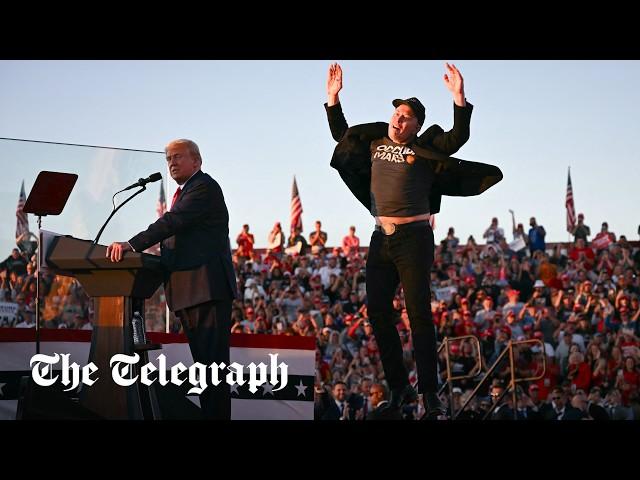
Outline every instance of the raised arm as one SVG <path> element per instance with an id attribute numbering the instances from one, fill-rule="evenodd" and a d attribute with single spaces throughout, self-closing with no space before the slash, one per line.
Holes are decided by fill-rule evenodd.
<path id="1" fill-rule="evenodd" d="M 327 101 L 325 107 L 332 136 L 338 143 L 348 128 L 348 126 L 341 107 L 339 97 L 339 93 L 342 88 L 342 70 L 339 64 L 335 63 L 329 66 L 327 85 Z"/>
<path id="2" fill-rule="evenodd" d="M 328 101 L 327 103 L 329 107 L 333 106 L 339 103 L 339 93 L 342 88 L 342 70 L 339 64 L 335 63 L 330 65 L 328 74 L 327 87 Z"/>
<path id="3" fill-rule="evenodd" d="M 445 73 L 443 78 L 446 88 L 452 93 L 455 104 L 460 107 L 466 107 L 466 101 L 464 91 L 464 80 L 461 74 L 454 64 L 450 65 L 445 63 L 448 73 Z"/>
<path id="4" fill-rule="evenodd" d="M 453 127 L 450 131 L 446 132 L 438 125 L 434 125 L 430 127 L 422 134 L 418 138 L 417 142 L 419 146 L 429 146 L 447 155 L 451 155 L 458 151 L 466 142 L 470 135 L 470 122 L 473 105 L 466 102 L 464 87 L 464 80 L 458 69 L 453 65 L 446 63 L 445 66 L 447 70 L 443 77 L 445 85 L 452 94 L 454 102 L 454 123 Z"/>

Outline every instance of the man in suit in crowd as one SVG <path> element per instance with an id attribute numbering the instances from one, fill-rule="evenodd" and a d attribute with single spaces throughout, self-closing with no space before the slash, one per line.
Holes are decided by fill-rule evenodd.
<path id="1" fill-rule="evenodd" d="M 545 420 L 581 420 L 587 416 L 581 411 L 568 404 L 565 392 L 561 387 L 555 387 L 552 391 L 549 398 L 550 398 L 551 402 L 546 404 L 541 408 L 540 413 L 541 417 Z"/>
<path id="2" fill-rule="evenodd" d="M 329 394 L 327 385 L 317 390 L 319 397 L 319 402 L 316 408 L 316 418 L 322 420 L 356 420 L 356 409 L 351 398 L 348 395 L 348 390 L 347 386 L 344 382 L 338 381 L 334 383 L 331 394 Z"/>
<path id="3" fill-rule="evenodd" d="M 223 362 L 229 366 L 229 346 L 231 309 L 232 301 L 237 295 L 237 285 L 231 257 L 228 222 L 228 212 L 220 186 L 212 177 L 201 171 L 202 159 L 197 145 L 192 140 L 180 139 L 169 143 L 165 149 L 167 163 L 171 176 L 179 186 L 174 196 L 170 210 L 145 230 L 134 236 L 127 242 L 115 242 L 108 247 L 106 256 L 116 263 L 129 251 L 140 252 L 161 241 L 161 256 L 168 273 L 165 282 L 165 292 L 168 306 L 180 321 L 187 336 L 194 361 L 207 365 Z M 230 404 L 229 385 L 223 381 L 216 387 L 210 384 L 200 396 L 200 400 L 203 416 L 208 419 L 230 419 Z"/>
<path id="4" fill-rule="evenodd" d="M 372 385 L 370 389 L 371 404 L 372 410 L 366 415 L 366 420 L 403 420 L 399 410 L 384 408 L 389 402 L 387 389 L 381 384 L 377 383 Z"/>

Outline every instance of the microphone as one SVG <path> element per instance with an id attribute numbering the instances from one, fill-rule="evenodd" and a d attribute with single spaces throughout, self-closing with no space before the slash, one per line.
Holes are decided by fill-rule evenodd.
<path id="1" fill-rule="evenodd" d="M 116 208 L 114 202 L 114 207 L 111 213 L 104 224 L 101 228 L 92 244 L 97 245 L 101 235 L 107 225 L 116 212 L 136 196 L 146 190 L 145 185 L 148 183 L 155 182 L 162 179 L 162 175 L 158 172 L 156 172 L 145 179 L 141 178 L 135 183 L 115 193 L 111 201 L 114 201 L 116 195 L 122 192 L 138 187 L 142 187 L 142 189 L 136 192 L 128 198 L 123 202 Z"/>
<path id="2" fill-rule="evenodd" d="M 162 175 L 158 172 L 157 172 L 147 177 L 149 178 L 141 178 L 135 183 L 121 190 L 121 192 L 135 188 L 144 186 L 148 183 L 156 182 L 157 181 L 162 179 Z"/>

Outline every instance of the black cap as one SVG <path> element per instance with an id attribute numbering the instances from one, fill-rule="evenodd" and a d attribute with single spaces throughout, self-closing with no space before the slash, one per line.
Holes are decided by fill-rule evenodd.
<path id="1" fill-rule="evenodd" d="M 406 105 L 410 107 L 414 113 L 418 121 L 418 125 L 423 125 L 425 118 L 425 108 L 421 102 L 415 97 L 412 97 L 404 100 L 402 99 L 395 99 L 392 103 L 395 108 L 402 104 Z"/>

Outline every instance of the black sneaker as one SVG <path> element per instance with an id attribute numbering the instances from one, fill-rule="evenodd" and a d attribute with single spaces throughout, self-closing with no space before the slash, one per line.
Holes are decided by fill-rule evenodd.
<path id="1" fill-rule="evenodd" d="M 438 396 L 435 392 L 430 392 L 423 394 L 423 401 L 425 409 L 425 413 L 421 418 L 421 420 L 437 420 L 441 416 L 446 415 L 446 409 L 442 404 Z"/>
<path id="2" fill-rule="evenodd" d="M 417 391 L 410 385 L 408 385 L 400 389 L 392 390 L 390 396 L 390 401 L 380 407 L 380 412 L 391 410 L 400 412 L 401 408 L 405 405 L 415 401 L 418 399 Z"/>
<path id="3" fill-rule="evenodd" d="M 415 389 L 410 385 L 406 385 L 405 387 L 399 390 L 392 390 L 390 398 L 390 404 L 395 407 L 400 408 L 405 405 L 417 401 L 418 395 Z"/>

